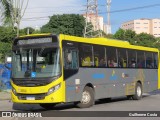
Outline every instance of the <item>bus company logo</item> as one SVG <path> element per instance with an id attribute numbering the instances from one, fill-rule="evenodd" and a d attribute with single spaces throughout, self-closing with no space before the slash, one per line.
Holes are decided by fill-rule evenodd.
<path id="1" fill-rule="evenodd" d="M 94 79 L 105 79 L 105 75 L 104 74 L 96 73 L 97 74 L 93 74 L 92 77 Z"/>
<path id="2" fill-rule="evenodd" d="M 118 79 L 117 75 L 116 75 L 114 70 L 113 69 L 112 74 L 109 78 L 109 80 L 117 80 Z"/>
<path id="3" fill-rule="evenodd" d="M 122 73 L 122 78 L 128 78 L 130 76 L 128 74 L 124 73 Z"/>
<path id="4" fill-rule="evenodd" d="M 37 113 L 27 112 L 26 113 L 20 112 L 2 112 L 2 117 L 42 117 L 42 114 L 41 113 Z"/>

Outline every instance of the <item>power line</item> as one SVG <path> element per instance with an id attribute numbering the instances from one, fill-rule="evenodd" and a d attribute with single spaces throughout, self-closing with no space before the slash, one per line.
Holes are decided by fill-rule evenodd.
<path id="1" fill-rule="evenodd" d="M 21 19 L 23 20 L 36 19 L 46 18 L 50 18 L 52 16 L 44 16 L 42 17 L 37 17 L 25 18 Z"/>
<path id="2" fill-rule="evenodd" d="M 39 21 L 42 20 L 40 21 L 44 20 L 47 21 L 45 20 L 49 20 L 49 18 L 44 18 L 42 19 L 22 19 L 22 21 Z"/>
<path id="3" fill-rule="evenodd" d="M 47 7 L 31 7 L 26 9 L 42 9 L 55 8 L 59 8 L 61 7 L 49 6 Z M 78 5 L 76 6 L 62 6 L 63 8 L 66 7 L 73 7 L 71 8 L 75 7 L 77 8 L 78 7 L 85 7 L 85 5 Z"/>
<path id="4" fill-rule="evenodd" d="M 154 7 L 159 6 L 160 6 L 160 4 L 152 4 L 154 5 L 150 5 L 138 7 L 131 8 L 118 10 L 112 11 L 109 13 L 114 13 L 123 12 L 135 10 L 141 9 Z M 106 14 L 106 12 L 100 12 L 102 13 L 98 13 L 101 14 Z"/>
<path id="5" fill-rule="evenodd" d="M 160 4 L 155 4 L 151 5 L 145 6 L 130 8 L 128 9 L 124 9 L 111 11 L 109 12 L 112 13 L 124 12 L 128 11 L 141 9 L 154 7 L 159 6 L 160 6 Z M 46 18 L 50 18 L 52 16 L 43 16 L 41 17 L 35 17 L 27 18 L 23 18 L 23 20 L 34 19 Z M 99 14 L 105 14 L 108 12 L 99 12 Z"/>
<path id="6" fill-rule="evenodd" d="M 83 9 L 77 10 L 78 9 L 67 10 L 69 11 L 63 9 L 63 11 L 59 10 L 61 11 L 56 10 L 52 11 L 47 11 L 39 12 L 41 11 L 29 12 L 25 12 L 30 14 L 37 13 L 53 13 L 58 12 L 56 13 L 62 12 L 66 11 L 64 12 L 68 11 L 66 12 L 80 11 L 84 11 L 84 9 L 82 10 Z"/>

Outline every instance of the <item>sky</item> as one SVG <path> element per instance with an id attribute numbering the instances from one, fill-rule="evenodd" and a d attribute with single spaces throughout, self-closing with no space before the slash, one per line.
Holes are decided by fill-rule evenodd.
<path id="1" fill-rule="evenodd" d="M 49 20 L 48 16 L 50 16 L 58 14 L 67 14 L 71 13 L 80 14 L 85 13 L 86 6 L 87 2 L 87 0 L 29 0 L 29 3 L 25 14 L 22 20 L 21 27 L 22 28 L 30 26 L 34 28 L 37 26 L 40 27 L 48 22 Z M 160 11 L 159 13 L 160 7 L 160 0 L 112 0 L 111 5 L 111 17 L 112 33 L 114 34 L 119 28 L 123 22 L 129 21 L 134 19 L 145 18 L 160 18 Z M 107 18 L 106 9 L 105 4 L 106 6 L 106 0 L 98 0 L 98 9 L 99 15 L 104 17 L 104 22 L 107 22 Z M 144 7 L 140 9 L 129 10 L 125 10 L 126 9 L 137 8 L 140 7 Z M 124 10 L 126 11 L 119 11 L 120 10 Z M 152 6 L 150 7 L 145 7 L 147 6 Z M 118 10 L 119 12 L 114 12 Z"/>

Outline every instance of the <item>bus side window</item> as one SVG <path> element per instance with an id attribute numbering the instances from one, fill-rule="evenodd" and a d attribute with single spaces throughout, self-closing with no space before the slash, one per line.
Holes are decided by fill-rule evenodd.
<path id="1" fill-rule="evenodd" d="M 154 67 L 153 58 L 153 54 L 150 52 L 145 52 L 146 62 L 146 67 L 149 68 L 153 68 Z"/>
<path id="2" fill-rule="evenodd" d="M 154 68 L 158 68 L 158 53 L 153 53 L 153 64 Z"/>
<path id="3" fill-rule="evenodd" d="M 105 51 L 105 47 L 99 45 L 95 45 L 93 46 L 94 52 L 93 51 L 94 55 L 94 61 L 95 65 L 93 66 L 98 67 L 106 67 L 107 66 L 106 61 Z"/>
<path id="4" fill-rule="evenodd" d="M 93 49 L 92 45 L 85 44 L 81 44 L 80 48 L 79 52 L 80 50 L 80 59 L 81 57 L 80 61 L 81 59 L 80 66 L 86 67 L 89 67 L 94 65 L 93 56 L 93 52 L 92 54 Z"/>
<path id="5" fill-rule="evenodd" d="M 146 64 L 145 55 L 143 51 L 137 51 L 137 67 L 140 68 L 145 68 L 146 66 Z"/>
<path id="6" fill-rule="evenodd" d="M 111 47 L 107 46 L 109 47 L 106 47 L 106 51 L 107 61 L 107 66 L 112 68 L 113 67 L 117 67 L 118 66 L 117 59 L 117 48 Z"/>
<path id="7" fill-rule="evenodd" d="M 137 59 L 136 55 L 137 57 L 136 52 L 137 51 L 129 49 L 127 50 L 128 54 L 128 67 L 131 68 L 136 68 L 137 66 Z"/>
<path id="8" fill-rule="evenodd" d="M 127 67 L 127 53 L 126 49 L 122 48 L 119 48 L 117 49 L 118 53 L 118 66 L 117 67 L 123 68 Z"/>
<path id="9" fill-rule="evenodd" d="M 64 64 L 64 68 L 67 69 L 77 69 L 78 67 L 78 50 L 76 49 L 64 49 L 63 53 L 64 55 L 63 54 Z"/>

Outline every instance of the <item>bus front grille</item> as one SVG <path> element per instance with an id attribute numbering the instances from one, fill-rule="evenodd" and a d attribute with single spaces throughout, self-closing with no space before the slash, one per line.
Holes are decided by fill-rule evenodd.
<path id="1" fill-rule="evenodd" d="M 32 100 L 43 100 L 45 98 L 46 94 L 47 93 L 42 93 L 40 94 L 17 94 L 19 100 L 31 100 L 31 98 L 34 98 Z"/>

